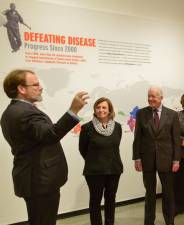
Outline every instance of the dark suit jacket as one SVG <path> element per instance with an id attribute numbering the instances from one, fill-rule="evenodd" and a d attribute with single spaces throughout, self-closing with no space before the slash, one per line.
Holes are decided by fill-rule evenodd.
<path id="1" fill-rule="evenodd" d="M 184 110 L 178 112 L 180 124 L 180 128 L 182 130 L 180 132 L 181 138 L 184 138 Z"/>
<path id="2" fill-rule="evenodd" d="M 98 133 L 97 132 L 94 127 L 92 121 L 90 121 L 82 126 L 82 127 L 79 140 L 79 150 L 85 161 L 85 164 L 83 174 L 86 175 L 92 175 L 115 174 L 121 174 L 123 171 L 123 165 L 121 161 L 119 149 L 122 133 L 122 129 L 120 124 L 116 122 L 115 127 L 113 133 L 109 136 L 104 136 Z"/>
<path id="3" fill-rule="evenodd" d="M 43 194 L 51 192 L 58 189 L 66 182 L 68 171 L 65 156 L 60 141 L 68 131 L 78 123 L 77 119 L 73 118 L 69 113 L 65 113 L 54 125 L 48 116 L 38 109 L 30 104 L 22 101 L 12 100 L 10 104 L 4 112 L 1 119 L 1 124 L 3 135 L 11 147 L 12 153 L 14 156 L 14 164 L 12 173 L 14 185 L 15 194 L 20 197 L 27 197 L 38 194 Z"/>
<path id="4" fill-rule="evenodd" d="M 139 110 L 136 117 L 136 121 L 135 136 L 133 144 L 133 160 L 142 159 L 143 171 L 151 171 L 156 169 L 161 172 L 167 172 L 171 171 L 173 160 L 180 160 L 180 128 L 178 116 L 177 112 L 163 106 L 161 112 L 160 125 L 158 131 L 155 127 L 153 121 L 153 113 L 151 107 L 146 107 Z"/>

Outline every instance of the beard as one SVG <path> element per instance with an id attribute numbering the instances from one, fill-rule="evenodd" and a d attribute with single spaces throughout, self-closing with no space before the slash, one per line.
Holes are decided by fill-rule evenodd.
<path id="1" fill-rule="evenodd" d="M 28 98 L 27 100 L 33 103 L 37 102 L 41 102 L 43 99 L 41 95 L 37 96 L 31 98 Z"/>
<path id="2" fill-rule="evenodd" d="M 43 99 L 43 97 L 41 95 L 37 97 L 37 102 L 41 102 Z"/>

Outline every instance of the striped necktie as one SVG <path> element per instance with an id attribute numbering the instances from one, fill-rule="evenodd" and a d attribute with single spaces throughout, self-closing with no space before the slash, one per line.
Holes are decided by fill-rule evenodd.
<path id="1" fill-rule="evenodd" d="M 159 128 L 160 119 L 159 118 L 158 111 L 159 110 L 155 109 L 153 111 L 153 118 L 154 124 L 157 129 Z"/>

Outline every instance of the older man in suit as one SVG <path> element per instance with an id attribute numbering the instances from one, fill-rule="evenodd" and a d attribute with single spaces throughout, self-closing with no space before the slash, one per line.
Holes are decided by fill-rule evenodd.
<path id="1" fill-rule="evenodd" d="M 14 164 L 12 174 L 13 175 L 14 189 L 16 195 L 24 198 L 27 206 L 28 216 L 30 225 L 55 225 L 60 196 L 59 189 L 67 180 L 68 169 L 64 153 L 60 141 L 79 121 L 77 114 L 82 107 L 86 104 L 86 100 L 88 97 L 86 92 L 81 92 L 77 93 L 72 102 L 69 110 L 54 124 L 47 115 L 35 107 L 34 103 L 42 100 L 42 88 L 37 77 L 33 71 L 27 70 L 14 70 L 8 74 L 4 81 L 4 90 L 8 97 L 13 99 L 4 112 L 1 119 L 1 125 L 3 134 L 10 146 L 12 153 L 14 156 Z"/>
<path id="2" fill-rule="evenodd" d="M 178 116 L 176 112 L 162 105 L 163 94 L 161 89 L 157 87 L 151 87 L 148 91 L 148 100 L 149 106 L 141 109 L 137 112 L 135 134 L 133 145 L 133 160 L 135 160 L 135 170 L 143 172 L 143 182 L 146 190 L 145 201 L 145 214 L 144 225 L 154 225 L 156 204 L 156 172 L 158 172 L 162 187 L 162 206 L 163 214 L 166 225 L 174 225 L 174 203 L 173 180 L 173 172 L 175 172 L 179 169 L 180 151 L 180 128 Z"/>

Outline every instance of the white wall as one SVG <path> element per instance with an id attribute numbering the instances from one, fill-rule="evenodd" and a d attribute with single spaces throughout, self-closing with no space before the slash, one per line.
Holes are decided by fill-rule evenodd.
<path id="1" fill-rule="evenodd" d="M 99 0 L 66 0 L 38 0 L 42 2 L 47 2 L 60 5 L 65 5 L 82 8 L 98 10 L 98 11 L 111 12 L 124 15 L 137 16 L 135 17 L 151 19 L 157 21 L 163 21 L 167 22 L 183 24 L 184 20 L 183 9 L 184 11 L 184 5 L 183 0 L 177 0 L 177 4 L 172 0 L 116 0 L 103 0 L 97 1 Z"/>
<path id="2" fill-rule="evenodd" d="M 133 1 L 82 1 L 60 1 L 61 6 L 42 3 L 35 1 L 26 2 L 22 0 L 14 1 L 28 24 L 32 25 L 32 32 L 57 33 L 71 35 L 89 36 L 105 40 L 146 44 L 150 44 L 151 54 L 151 63 L 147 64 L 128 66 L 122 64 L 118 65 L 107 65 L 99 64 L 97 59 L 98 55 L 98 49 L 78 48 L 79 54 L 83 55 L 88 61 L 83 64 L 67 66 L 67 65 L 30 64 L 25 62 L 24 57 L 26 50 L 23 45 L 21 51 L 13 55 L 9 50 L 9 45 L 6 34 L 5 29 L 1 26 L 1 39 L 0 46 L 1 50 L 0 75 L 0 115 L 9 101 L 3 92 L 2 87 L 2 82 L 5 75 L 9 70 L 18 67 L 27 67 L 32 68 L 38 73 L 45 90 L 43 103 L 39 106 L 55 121 L 67 110 L 73 95 L 77 90 L 84 89 L 90 92 L 91 98 L 89 104 L 80 114 L 86 121 L 90 119 L 92 114 L 92 106 L 96 98 L 103 94 L 108 96 L 112 99 L 115 106 L 116 112 L 122 110 L 128 115 L 124 117 L 117 115 L 116 119 L 122 123 L 123 133 L 123 137 L 121 145 L 121 153 L 125 171 L 121 178 L 117 197 L 117 201 L 122 201 L 139 197 L 144 195 L 144 190 L 142 182 L 142 175 L 135 172 L 133 167 L 132 154 L 132 147 L 133 135 L 126 123 L 129 113 L 135 105 L 141 107 L 147 104 L 146 100 L 147 88 L 150 84 L 154 84 L 161 85 L 165 92 L 165 97 L 164 103 L 168 106 L 174 108 L 179 108 L 179 98 L 182 93 L 183 83 L 184 80 L 183 75 L 184 70 L 182 61 L 184 49 L 183 40 L 183 27 L 181 17 L 179 11 L 171 15 L 171 11 L 173 11 L 173 5 L 167 6 L 167 10 L 162 14 L 159 10 L 155 10 L 154 16 L 152 9 L 157 9 L 153 0 L 151 6 L 147 5 L 149 10 L 143 10 L 143 5 L 135 5 Z M 87 186 L 82 175 L 83 161 L 78 152 L 78 136 L 70 132 L 62 141 L 69 167 L 69 179 L 66 185 L 61 189 L 61 201 L 59 213 L 74 211 L 88 207 L 88 193 Z M 27 220 L 25 204 L 23 200 L 14 196 L 11 177 L 12 161 L 13 159 L 8 145 L 0 132 L 0 163 L 1 167 L 0 174 L 0 225 L 8 224 L 20 221 Z M 0 4 L 1 11 L 8 7 L 7 1 L 2 0 Z M 22 33 L 26 30 L 21 26 Z"/>

